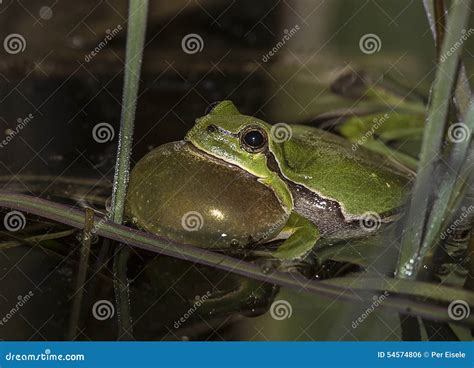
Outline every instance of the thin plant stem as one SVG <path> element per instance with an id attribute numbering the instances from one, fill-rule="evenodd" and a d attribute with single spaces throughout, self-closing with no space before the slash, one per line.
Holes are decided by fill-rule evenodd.
<path id="1" fill-rule="evenodd" d="M 73 305 L 70 319 L 69 330 L 67 338 L 69 340 L 75 340 L 80 319 L 82 301 L 83 299 L 84 289 L 88 266 L 89 261 L 89 257 L 92 239 L 92 233 L 94 225 L 94 211 L 88 207 L 85 211 L 85 216 L 80 257 L 79 267 L 77 275 L 75 291 L 73 301 Z"/>
<path id="2" fill-rule="evenodd" d="M 111 210 L 111 217 L 114 222 L 119 224 L 123 221 L 126 194 L 128 184 L 136 107 L 146 30 L 148 6 L 148 0 L 130 0 L 129 4 L 128 19 L 123 97 L 117 157 L 114 179 Z M 114 286 L 117 301 L 119 328 L 119 338 L 125 334 L 131 334 L 131 318 L 129 304 L 129 295 L 126 265 L 129 257 L 129 249 L 121 245 L 116 249 L 113 266 L 115 279 Z"/>
<path id="3" fill-rule="evenodd" d="M 131 152 L 132 147 L 134 124 L 142 58 L 144 45 L 148 5 L 148 0 L 130 0 L 129 5 L 125 68 L 123 96 L 121 117 L 119 138 L 111 207 L 112 219 L 115 223 L 121 223 L 123 218 L 126 193 L 128 184 Z"/>
<path id="4" fill-rule="evenodd" d="M 42 235 L 37 235 L 25 238 L 21 238 L 10 234 L 5 234 L 9 237 L 16 240 L 2 242 L 0 245 L 0 252 L 10 248 L 27 245 L 28 246 L 34 246 L 38 245 L 42 242 L 47 240 L 51 240 L 58 239 L 68 236 L 74 233 L 76 230 L 72 229 L 58 232 L 41 234 Z"/>

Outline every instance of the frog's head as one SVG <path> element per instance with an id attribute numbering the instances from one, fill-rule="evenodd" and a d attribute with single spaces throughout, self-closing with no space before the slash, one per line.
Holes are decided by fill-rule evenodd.
<path id="1" fill-rule="evenodd" d="M 267 178 L 272 174 L 267 166 L 266 152 L 268 152 L 271 126 L 266 122 L 250 116 L 242 115 L 231 101 L 222 101 L 215 106 L 208 114 L 196 120 L 196 124 L 187 134 L 185 139 L 189 141 L 199 149 L 213 156 L 240 167 L 254 175 L 261 178 Z"/>

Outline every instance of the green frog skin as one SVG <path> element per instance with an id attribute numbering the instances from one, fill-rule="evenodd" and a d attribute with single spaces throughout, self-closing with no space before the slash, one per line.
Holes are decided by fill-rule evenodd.
<path id="1" fill-rule="evenodd" d="M 396 219 L 410 189 L 411 175 L 385 158 L 361 147 L 355 153 L 348 141 L 331 133 L 310 127 L 294 125 L 273 126 L 255 117 L 242 115 L 230 101 L 223 101 L 214 107 L 210 113 L 197 120 L 184 139 L 206 154 L 240 168 L 257 178 L 258 182 L 272 190 L 288 218 L 278 237 L 287 239 L 270 255 L 278 259 L 291 261 L 303 259 L 315 245 L 320 237 L 339 239 L 357 237 L 368 233 L 360 223 L 369 217 L 375 218 L 382 223 L 389 223 Z M 286 129 L 283 139 L 277 129 Z"/>

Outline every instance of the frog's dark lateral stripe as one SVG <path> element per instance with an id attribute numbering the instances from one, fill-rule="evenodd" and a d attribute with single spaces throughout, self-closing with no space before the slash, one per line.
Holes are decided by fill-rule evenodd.
<path id="1" fill-rule="evenodd" d="M 295 212 L 308 219 L 316 225 L 321 233 L 321 237 L 341 239 L 365 235 L 368 233 L 361 227 L 358 219 L 347 220 L 344 215 L 339 204 L 335 201 L 326 199 L 313 192 L 302 185 L 297 184 L 287 179 L 281 172 L 278 164 L 272 152 L 266 149 L 265 153 L 269 169 L 277 174 L 288 186 L 293 196 Z M 381 214 L 381 218 L 386 222 L 390 222 L 390 218 L 393 214 L 391 210 L 390 213 Z"/>

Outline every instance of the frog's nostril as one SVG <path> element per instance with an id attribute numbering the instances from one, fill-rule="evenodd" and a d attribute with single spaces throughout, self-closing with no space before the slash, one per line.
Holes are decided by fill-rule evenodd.
<path id="1" fill-rule="evenodd" d="M 217 131 L 217 127 L 214 125 L 212 124 L 207 126 L 207 131 L 211 133 Z"/>

